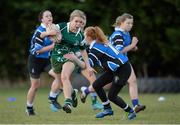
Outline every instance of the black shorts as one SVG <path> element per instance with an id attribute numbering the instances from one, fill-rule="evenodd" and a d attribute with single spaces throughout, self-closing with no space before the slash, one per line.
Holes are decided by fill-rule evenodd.
<path id="1" fill-rule="evenodd" d="M 101 88 L 105 86 L 105 85 L 111 83 L 112 81 L 112 85 L 119 86 L 124 86 L 126 84 L 129 77 L 131 73 L 131 67 L 129 63 L 130 62 L 128 62 L 124 64 L 118 68 L 115 72 L 109 71 L 104 71 L 93 84 L 93 88 Z"/>
<path id="2" fill-rule="evenodd" d="M 28 60 L 28 71 L 30 75 L 32 78 L 36 78 L 36 79 L 40 78 L 41 73 L 45 71 L 45 72 L 49 72 L 51 70 L 51 66 L 50 59 L 40 58 L 36 58 L 35 56 L 31 55 L 29 55 Z"/>
<path id="3" fill-rule="evenodd" d="M 131 72 L 131 66 L 129 62 L 126 62 L 126 63 L 119 67 L 114 73 L 114 78 L 112 82 L 112 83 L 116 84 L 125 85 L 126 84 L 128 79 L 129 79 Z M 116 79 L 117 78 L 119 79 Z"/>

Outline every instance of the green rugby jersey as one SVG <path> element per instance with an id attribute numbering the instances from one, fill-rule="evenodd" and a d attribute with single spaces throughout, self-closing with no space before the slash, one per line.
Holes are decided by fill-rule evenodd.
<path id="1" fill-rule="evenodd" d="M 61 31 L 62 37 L 62 39 L 60 43 L 56 43 L 54 48 L 52 52 L 52 56 L 54 55 L 58 55 L 59 52 L 60 54 L 60 52 L 65 54 L 70 52 L 74 52 L 74 53 L 78 51 L 86 49 L 85 48 L 85 43 L 83 42 L 84 38 L 84 36 L 82 32 L 83 31 L 79 31 L 76 33 L 69 31 L 69 23 L 61 23 L 57 24 L 57 25 Z"/>
<path id="2" fill-rule="evenodd" d="M 68 53 L 73 53 L 71 52 L 75 53 L 81 50 L 84 50 L 86 47 L 84 41 L 84 37 L 82 31 L 79 30 L 77 33 L 72 33 L 74 32 L 69 31 L 69 23 L 61 23 L 57 24 L 57 25 L 61 31 L 62 37 L 62 39 L 60 43 L 55 43 L 55 45 L 52 51 L 51 57 L 51 61 L 52 67 L 55 73 L 60 73 L 62 69 L 62 65 L 66 62 L 69 60 L 63 57 L 63 56 Z"/>

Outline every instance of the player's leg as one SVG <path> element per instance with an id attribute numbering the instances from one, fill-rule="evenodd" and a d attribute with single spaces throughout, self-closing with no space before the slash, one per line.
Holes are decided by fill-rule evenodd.
<path id="1" fill-rule="evenodd" d="M 30 55 L 28 58 L 28 73 L 29 71 L 31 85 L 28 91 L 27 96 L 27 100 L 26 113 L 29 115 L 35 115 L 34 109 L 33 106 L 34 101 L 35 97 L 37 91 L 40 86 L 40 75 L 43 69 L 44 65 L 45 62 L 40 59 L 35 58 L 34 56 Z"/>
<path id="2" fill-rule="evenodd" d="M 104 108 L 103 107 L 102 104 L 98 102 L 98 98 L 96 92 L 95 93 L 93 88 L 93 92 L 92 90 L 90 94 L 92 103 L 92 108 L 93 110 L 100 109 L 100 110 Z M 95 73 L 92 74 L 94 75 L 89 76 L 89 75 L 86 69 L 82 70 L 81 69 L 81 73 L 89 82 L 91 86 L 96 79 Z M 83 88 L 82 89 L 83 91 Z"/>
<path id="3" fill-rule="evenodd" d="M 136 114 L 132 108 L 119 96 L 118 97 L 119 93 L 123 87 L 126 83 L 131 73 L 131 67 L 129 63 L 126 63 L 115 72 L 114 71 L 114 75 L 111 88 L 110 89 L 108 95 L 109 100 L 111 101 L 119 107 L 123 109 L 124 111 L 128 113 L 128 119 L 130 120 L 136 117 Z"/>
<path id="4" fill-rule="evenodd" d="M 76 92 L 75 93 L 71 84 L 70 77 L 72 73 L 75 68 L 75 67 L 74 63 L 70 62 L 67 62 L 63 64 L 61 75 L 61 79 L 63 84 L 63 91 L 65 99 L 64 106 L 63 105 L 63 110 L 67 113 L 71 113 L 71 109 L 73 105 L 74 101 L 77 101 L 76 94 L 75 96 Z M 75 95 L 73 99 L 72 100 L 72 95 Z"/>
<path id="5" fill-rule="evenodd" d="M 37 91 L 40 86 L 40 78 L 36 79 L 34 78 L 30 78 L 31 84 L 31 86 L 28 91 L 27 96 L 27 104 L 26 111 L 27 115 L 31 116 L 29 115 L 35 115 L 35 114 L 33 106 L 34 101 L 35 97 Z"/>
<path id="6" fill-rule="evenodd" d="M 129 91 L 130 97 L 132 101 L 133 106 L 136 113 L 137 113 L 144 110 L 146 108 L 145 105 L 140 105 L 139 103 L 138 94 L 137 81 L 135 73 L 132 66 L 131 67 L 131 74 L 128 80 L 129 87 Z"/>
<path id="7" fill-rule="evenodd" d="M 56 66 L 56 63 L 55 63 L 51 65 L 51 63 L 49 59 L 46 63 L 44 70 L 44 71 L 48 72 L 48 74 L 54 78 L 54 79 L 51 85 L 51 88 L 48 99 L 50 104 L 50 107 L 52 111 L 58 111 L 58 109 L 61 109 L 61 105 L 58 103 L 57 98 L 60 93 L 61 80 L 60 79 L 60 73 L 55 73 L 52 69 L 52 65 L 55 66 Z"/>
<path id="8" fill-rule="evenodd" d="M 91 93 L 94 93 L 95 91 L 92 85 L 87 86 L 89 87 L 82 86 L 81 89 L 81 94 L 80 98 L 82 103 L 85 103 L 86 101 L 87 96 Z M 113 83 L 109 83 L 107 84 L 102 88 L 105 90 L 109 90 L 112 84 Z"/>
<path id="9" fill-rule="evenodd" d="M 49 99 L 48 97 L 49 101 L 51 110 L 55 112 L 62 108 L 58 101 L 58 97 L 62 92 L 63 91 L 62 88 L 62 84 L 60 79 L 61 75 L 62 74 L 57 74 L 53 72 L 55 71 L 51 70 L 50 69 L 49 74 L 54 77 L 54 79 L 51 86 L 51 90 L 49 94 Z"/>
<path id="10" fill-rule="evenodd" d="M 112 81 L 113 77 L 112 73 L 108 72 L 106 72 L 102 74 L 93 84 L 94 85 L 92 85 L 100 99 L 101 99 L 103 106 L 104 107 L 102 112 L 98 112 L 100 113 L 96 114 L 96 118 L 102 118 L 109 115 L 113 115 L 113 112 L 111 107 L 110 102 L 108 99 L 104 90 L 103 87 Z"/>
<path id="11" fill-rule="evenodd" d="M 119 85 L 113 84 L 112 85 L 109 91 L 108 96 L 109 100 L 111 101 L 119 107 L 121 107 L 124 111 L 128 113 L 128 119 L 130 120 L 135 118 L 136 116 L 136 114 L 132 108 L 119 96 L 118 95 L 120 91 L 123 87 L 123 85 Z"/>

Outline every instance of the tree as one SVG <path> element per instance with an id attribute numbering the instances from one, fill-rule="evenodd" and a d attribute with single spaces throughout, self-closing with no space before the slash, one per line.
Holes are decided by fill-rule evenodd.
<path id="1" fill-rule="evenodd" d="M 129 13 L 133 15 L 135 19 L 134 26 L 132 34 L 138 36 L 140 42 L 138 44 L 139 50 L 136 54 L 130 55 L 131 62 L 132 62 L 139 76 L 170 76 L 179 77 L 180 65 L 179 57 L 180 49 L 178 39 L 179 41 L 180 31 L 180 1 L 176 0 L 154 0 L 150 1 L 142 0 L 128 0 L 124 1 L 116 0 L 111 1 L 105 0 L 63 0 L 59 1 L 51 0 L 41 0 L 37 1 L 31 0 L 26 1 L 22 0 L 8 0 L 10 1 L 1 0 L 0 7 L 1 14 L 0 29 L 1 36 L 0 39 L 0 52 L 0 70 L 1 70 L 0 74 L 1 78 L 8 78 L 13 80 L 19 78 L 26 78 L 27 74 L 27 59 L 28 55 L 29 43 L 31 36 L 36 26 L 39 23 L 37 18 L 39 12 L 43 9 L 49 9 L 53 12 L 55 21 L 56 23 L 66 21 L 68 21 L 70 12 L 75 9 L 80 9 L 84 11 L 87 15 L 88 23 L 87 21 L 87 26 L 92 25 L 98 25 L 104 30 L 107 35 L 111 34 L 113 30 L 112 25 L 115 21 L 116 17 L 120 15 L 125 12 Z"/>

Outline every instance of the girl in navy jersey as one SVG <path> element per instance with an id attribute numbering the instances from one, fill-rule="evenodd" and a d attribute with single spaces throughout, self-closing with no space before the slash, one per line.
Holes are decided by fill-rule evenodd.
<path id="1" fill-rule="evenodd" d="M 88 57 L 89 55 L 89 61 L 92 67 L 96 64 L 103 68 L 104 73 L 93 83 L 93 87 L 100 98 L 104 107 L 104 110 L 96 115 L 96 118 L 103 118 L 104 116 L 113 115 L 113 111 L 110 104 L 109 100 L 111 101 L 126 112 L 128 112 L 128 119 L 130 120 L 136 117 L 136 115 L 133 109 L 127 104 L 125 102 L 122 98 L 117 95 L 126 83 L 131 73 L 131 67 L 128 61 L 128 57 L 126 55 L 122 54 L 117 50 L 116 51 L 115 47 L 108 43 L 108 41 L 102 30 L 98 27 L 87 27 L 84 32 L 85 38 L 87 44 L 90 45 L 89 50 Z M 108 98 L 103 88 L 106 85 L 112 82 L 112 85 L 108 93 Z M 84 91 L 87 96 L 89 90 L 87 89 Z"/>

